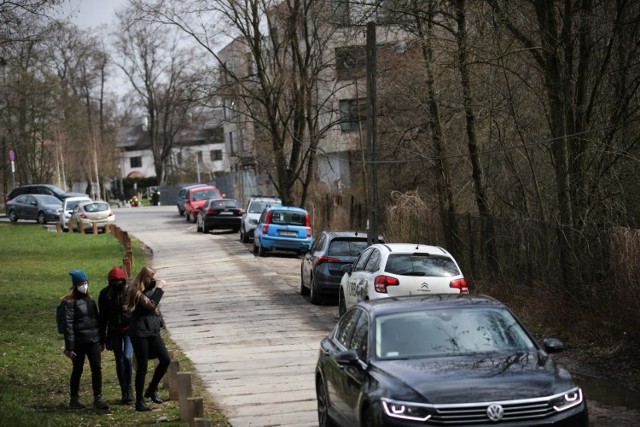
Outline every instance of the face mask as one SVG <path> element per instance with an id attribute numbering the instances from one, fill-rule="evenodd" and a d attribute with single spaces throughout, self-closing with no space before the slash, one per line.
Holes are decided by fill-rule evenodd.
<path id="1" fill-rule="evenodd" d="M 86 283 L 82 285 L 77 287 L 78 291 L 83 294 L 86 294 L 88 291 L 88 284 Z"/>

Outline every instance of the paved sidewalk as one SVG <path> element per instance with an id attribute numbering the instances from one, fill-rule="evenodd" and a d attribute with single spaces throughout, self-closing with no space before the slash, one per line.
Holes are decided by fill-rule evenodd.
<path id="1" fill-rule="evenodd" d="M 118 224 L 153 250 L 153 264 L 158 277 L 168 281 L 161 306 L 169 334 L 191 360 L 213 399 L 234 427 L 255 426 L 317 426 L 314 371 L 320 341 L 335 324 L 334 307 L 315 307 L 299 295 L 299 259 L 255 258 L 234 235 L 202 235 L 178 216 L 174 206 L 153 209 L 168 213 L 163 219 L 141 218 L 142 211 L 118 210 Z M 270 265 L 281 266 L 290 263 L 292 268 L 279 275 Z"/>

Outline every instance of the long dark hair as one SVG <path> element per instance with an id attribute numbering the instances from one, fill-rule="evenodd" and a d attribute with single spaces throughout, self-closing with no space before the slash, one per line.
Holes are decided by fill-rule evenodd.
<path id="1" fill-rule="evenodd" d="M 124 308 L 128 311 L 134 311 L 143 293 L 148 287 L 154 279 L 156 272 L 149 267 L 144 266 L 133 280 L 128 290 Z"/>

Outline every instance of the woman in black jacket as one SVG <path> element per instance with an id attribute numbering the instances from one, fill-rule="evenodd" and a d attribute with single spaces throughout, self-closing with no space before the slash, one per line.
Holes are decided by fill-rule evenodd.
<path id="1" fill-rule="evenodd" d="M 98 301 L 100 316 L 100 336 L 106 336 L 106 348 L 114 352 L 116 371 L 121 391 L 121 403 L 128 404 L 134 402 L 133 393 L 131 389 L 133 368 L 132 359 L 132 346 L 128 331 L 131 313 L 124 309 L 125 300 L 127 292 L 127 277 L 121 268 L 113 267 L 108 274 L 108 286 L 102 289 L 99 295 Z"/>
<path id="2" fill-rule="evenodd" d="M 140 271 L 131 284 L 128 291 L 125 305 L 125 309 L 132 313 L 129 329 L 129 333 L 137 363 L 135 380 L 136 402 L 136 411 L 147 411 L 151 408 L 145 404 L 144 397 L 151 398 L 154 403 L 163 403 L 157 393 L 158 386 L 170 363 L 170 357 L 160 333 L 161 325 L 161 319 L 158 308 L 159 304 L 164 292 L 163 288 L 167 283 L 163 280 L 155 281 L 155 271 L 145 266 Z M 148 362 L 150 355 L 157 357 L 159 361 L 147 390 L 143 393 L 145 379 L 148 367 Z"/>
<path id="3" fill-rule="evenodd" d="M 65 303 L 64 307 L 65 327 L 64 333 L 65 345 L 64 354 L 71 359 L 73 365 L 70 381 L 70 409 L 81 409 L 86 407 L 79 402 L 79 389 L 81 376 L 83 372 L 85 357 L 88 359 L 92 374 L 92 384 L 94 399 L 94 406 L 99 409 L 110 409 L 102 397 L 101 351 L 104 349 L 103 340 L 100 335 L 98 309 L 95 302 L 88 293 L 88 277 L 83 270 L 73 270 L 69 272 L 72 282 L 69 292 L 61 298 Z"/>

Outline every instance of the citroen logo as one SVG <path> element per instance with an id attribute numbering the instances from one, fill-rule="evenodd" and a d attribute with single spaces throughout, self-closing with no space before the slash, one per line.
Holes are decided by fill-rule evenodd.
<path id="1" fill-rule="evenodd" d="M 504 414 L 504 410 L 502 406 L 498 404 L 492 404 L 487 408 L 486 413 L 488 417 L 490 420 L 495 422 L 499 421 L 503 418 Z"/>
<path id="2" fill-rule="evenodd" d="M 427 282 L 423 282 L 421 285 L 421 288 L 424 289 L 429 290 L 429 284 Z"/>

